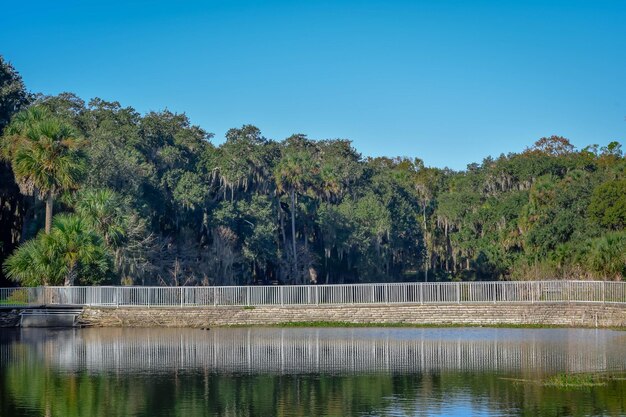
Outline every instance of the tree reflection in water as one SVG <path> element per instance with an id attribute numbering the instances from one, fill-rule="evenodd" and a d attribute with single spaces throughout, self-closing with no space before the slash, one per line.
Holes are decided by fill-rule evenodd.
<path id="1" fill-rule="evenodd" d="M 594 414 L 623 415 L 626 411 L 626 383 L 619 379 L 609 380 L 606 385 L 568 390 L 544 386 L 533 381 L 561 372 L 616 372 L 625 370 L 626 337 L 623 333 L 603 330 L 455 329 L 218 329 L 209 331 L 168 329 L 89 329 L 60 331 L 24 329 L 18 332 L 3 331 L 0 340 L 0 415 L 108 416 L 117 415 L 151 416 L 160 415 L 202 416 L 207 415 L 259 416 L 436 415 L 587 415 Z"/>

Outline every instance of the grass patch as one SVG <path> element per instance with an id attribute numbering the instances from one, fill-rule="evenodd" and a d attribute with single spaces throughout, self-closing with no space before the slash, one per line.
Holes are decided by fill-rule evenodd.
<path id="1" fill-rule="evenodd" d="M 625 379 L 623 375 L 617 375 L 609 373 L 562 373 L 547 377 L 543 379 L 534 380 L 530 379 L 501 378 L 504 379 L 510 380 L 518 384 L 527 383 L 564 390 L 572 390 L 589 388 L 607 385 L 610 381 L 617 380 L 623 380 Z"/>
<path id="2" fill-rule="evenodd" d="M 468 324 L 446 323 L 405 323 L 401 322 L 379 323 L 364 323 L 324 321 L 315 321 L 313 322 L 291 322 L 276 324 L 275 327 L 382 327 L 405 328 L 557 328 L 561 326 L 552 326 L 531 324 L 527 325 L 514 325 L 498 324 L 490 325 Z"/>
<path id="3" fill-rule="evenodd" d="M 571 326 L 546 325 L 542 324 L 493 324 L 489 325 L 473 324 L 447 323 L 405 323 L 401 322 L 385 323 L 361 323 L 345 322 L 318 321 L 314 322 L 291 322 L 274 325 L 280 327 L 383 327 L 406 328 L 491 328 L 514 329 L 544 329 L 575 328 Z M 617 328 L 614 330 L 626 330 L 626 328 Z"/>
<path id="4" fill-rule="evenodd" d="M 257 307 L 253 306 L 245 306 L 244 305 L 243 310 L 253 310 Z"/>
<path id="5" fill-rule="evenodd" d="M 314 321 L 312 322 L 292 322 L 282 323 L 274 325 L 274 327 L 327 327 L 325 328 L 340 327 L 344 328 L 347 327 L 415 327 L 411 324 L 399 323 L 362 323 L 326 321 Z"/>
<path id="6" fill-rule="evenodd" d="M 369 322 L 371 323 L 360 323 L 340 321 L 306 321 L 302 322 L 289 322 L 258 325 L 239 324 L 213 327 L 268 327 L 291 328 L 303 328 L 307 327 L 324 328 L 491 328 L 514 329 L 541 329 L 564 328 L 580 328 L 580 327 L 534 324 L 496 324 L 490 325 L 468 324 L 444 323 L 405 323 L 401 322 L 381 323 Z M 612 328 L 612 330 L 626 330 L 626 328 Z M 245 309 L 252 309 L 249 307 L 242 307 Z"/>
<path id="7" fill-rule="evenodd" d="M 11 306 L 19 306 L 28 305 L 28 303 L 24 301 L 14 300 L 0 300 L 0 306 L 4 305 Z"/>
<path id="8" fill-rule="evenodd" d="M 607 375 L 591 374 L 584 373 L 582 374 L 559 374 L 549 377 L 544 380 L 542 385 L 547 386 L 565 389 L 572 388 L 582 388 L 606 385 L 609 379 Z"/>

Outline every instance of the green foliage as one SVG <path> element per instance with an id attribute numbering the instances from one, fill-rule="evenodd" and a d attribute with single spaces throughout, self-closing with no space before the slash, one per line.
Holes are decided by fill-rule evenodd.
<path id="1" fill-rule="evenodd" d="M 570 278 L 624 278 L 621 235 L 626 225 L 626 161 L 616 140 L 605 146 L 593 145 L 577 151 L 565 137 L 543 137 L 522 153 L 488 157 L 460 172 L 427 167 L 419 158 L 362 158 L 347 139 L 312 140 L 299 133 L 278 142 L 265 138 L 257 127 L 248 124 L 229 130 L 221 146 L 211 144 L 212 135 L 190 122 L 186 115 L 165 111 L 140 114 L 135 109 L 96 98 L 87 103 L 69 92 L 53 97 L 40 97 L 36 105 L 14 116 L 1 141 L 2 156 L 10 162 L 23 191 L 34 195 L 20 215 L 26 232 L 41 227 L 39 196 L 58 194 L 57 209 L 77 214 L 113 257 L 114 282 L 153 284 L 337 283 L 375 281 Z M 24 253 L 43 254 L 42 237 L 23 243 Z M 37 260 L 46 277 L 59 269 L 49 258 Z M 52 212 L 51 197 L 45 201 Z"/>
<path id="2" fill-rule="evenodd" d="M 24 199 L 20 194 L 10 165 L 3 160 L 4 146 L 4 141 L 0 139 L 0 264 L 4 261 L 5 257 L 12 252 L 19 242 L 26 230 L 22 227 L 23 221 L 23 215 L 25 208 Z M 0 55 L 0 136 L 13 115 L 21 110 L 31 102 L 32 96 L 27 92 L 21 77 L 9 62 Z M 3 276 L 0 270 L 0 285 L 3 285 Z"/>
<path id="3" fill-rule="evenodd" d="M 9 122 L 14 113 L 18 112 L 21 108 L 27 105 L 33 99 L 27 92 L 21 77 L 10 63 L 9 63 L 0 55 L 0 133 Z"/>
<path id="4" fill-rule="evenodd" d="M 46 196 L 45 225 L 45 233 L 50 233 L 53 211 L 54 197 L 60 192 L 76 188 L 77 184 L 85 169 L 85 159 L 81 149 L 83 141 L 78 137 L 76 130 L 68 123 L 52 115 L 44 106 L 32 106 L 15 115 L 11 122 L 6 128 L 0 143 L 0 156 L 11 163 L 14 175 L 23 190 L 29 194 L 36 194 L 40 192 Z"/>
<path id="5" fill-rule="evenodd" d="M 30 298 L 28 289 L 24 288 L 25 289 L 16 289 L 11 292 L 10 295 L 3 299 L 0 299 L 0 305 L 4 304 L 5 305 L 29 305 Z"/>
<path id="6" fill-rule="evenodd" d="M 612 180 L 602 184 L 594 190 L 589 207 L 589 214 L 591 219 L 607 229 L 620 230 L 626 228 L 626 179 Z"/>
<path id="7" fill-rule="evenodd" d="M 583 373 L 581 374 L 558 374 L 547 378 L 541 382 L 543 385 L 557 387 L 563 389 L 578 389 L 606 385 L 608 383 L 606 375 L 598 374 Z"/>
<path id="8" fill-rule="evenodd" d="M 96 284 L 102 283 L 107 277 L 111 269 L 110 257 L 105 248 L 101 239 L 88 225 L 82 217 L 71 214 L 60 214 L 55 216 L 51 232 L 47 234 L 41 233 L 35 238 L 20 246 L 14 254 L 8 258 L 4 265 L 5 273 L 9 278 L 25 286 L 33 286 L 45 284 L 51 285 Z"/>
<path id="9" fill-rule="evenodd" d="M 289 192 L 293 189 L 300 194 L 312 194 L 319 180 L 319 149 L 314 142 L 307 139 L 305 135 L 293 135 L 285 140 L 281 157 L 276 165 L 275 174 L 276 185 L 279 191 L 284 192 Z"/>
<path id="10" fill-rule="evenodd" d="M 102 236 L 107 244 L 113 247 L 119 247 L 123 245 L 126 237 L 126 233 L 128 225 L 128 214 L 125 210 L 124 203 L 118 195 L 109 189 L 84 189 L 76 197 L 75 210 L 88 224 Z"/>
<path id="11" fill-rule="evenodd" d="M 145 222 L 132 207 L 127 199 L 109 189 L 95 189 L 85 188 L 75 195 L 73 204 L 74 210 L 84 221 L 86 225 L 96 232 L 114 258 L 114 270 L 121 280 L 132 282 L 134 276 L 137 280 L 150 271 L 147 259 L 152 245 L 152 240 L 146 228 Z"/>
<path id="12" fill-rule="evenodd" d="M 80 150 L 81 142 L 72 126 L 52 116 L 45 108 L 36 106 L 18 113 L 6 129 L 2 144 L 2 152 L 5 158 L 10 161 L 17 179 L 27 187 L 35 187 L 41 192 L 55 194 L 61 190 L 74 188 L 77 184 L 80 177 L 84 171 L 84 160 Z"/>
<path id="13" fill-rule="evenodd" d="M 588 262 L 593 272 L 597 273 L 599 276 L 611 278 L 621 278 L 626 277 L 626 231 L 609 233 L 601 237 L 591 241 Z"/>
<path id="14" fill-rule="evenodd" d="M 274 238 L 277 231 L 277 227 L 276 223 L 273 219 L 274 208 L 271 201 L 268 197 L 260 195 L 254 195 L 249 203 L 244 206 L 243 212 L 244 216 L 243 235 L 244 235 L 242 249 L 245 258 L 261 265 L 264 270 L 269 262 L 276 262 L 278 258 L 278 249 Z"/>

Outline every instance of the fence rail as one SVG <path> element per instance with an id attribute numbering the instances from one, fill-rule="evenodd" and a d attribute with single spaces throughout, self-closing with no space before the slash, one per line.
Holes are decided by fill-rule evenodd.
<path id="1" fill-rule="evenodd" d="M 40 305 L 56 305 L 171 307 L 295 305 L 387 304 L 461 304 L 484 303 L 537 303 L 548 302 L 571 303 L 626 303 L 626 282 L 586 281 L 497 281 L 489 282 L 412 283 L 313 285 L 273 286 L 161 287 L 117 287 L 109 286 L 87 287 L 56 287 L 0 288 L 0 307 L 20 307 Z"/>

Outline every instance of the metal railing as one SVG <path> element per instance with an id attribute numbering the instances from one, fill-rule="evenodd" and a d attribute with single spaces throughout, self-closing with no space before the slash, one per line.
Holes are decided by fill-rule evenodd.
<path id="1" fill-rule="evenodd" d="M 21 307 L 39 305 L 57 305 L 169 307 L 296 305 L 394 304 L 461 304 L 484 303 L 531 303 L 552 302 L 565 303 L 572 302 L 595 303 L 626 303 L 626 282 L 588 281 L 498 281 L 494 282 L 402 283 L 347 284 L 329 285 L 181 287 L 123 287 L 119 286 L 61 287 L 0 288 L 0 307 Z"/>

